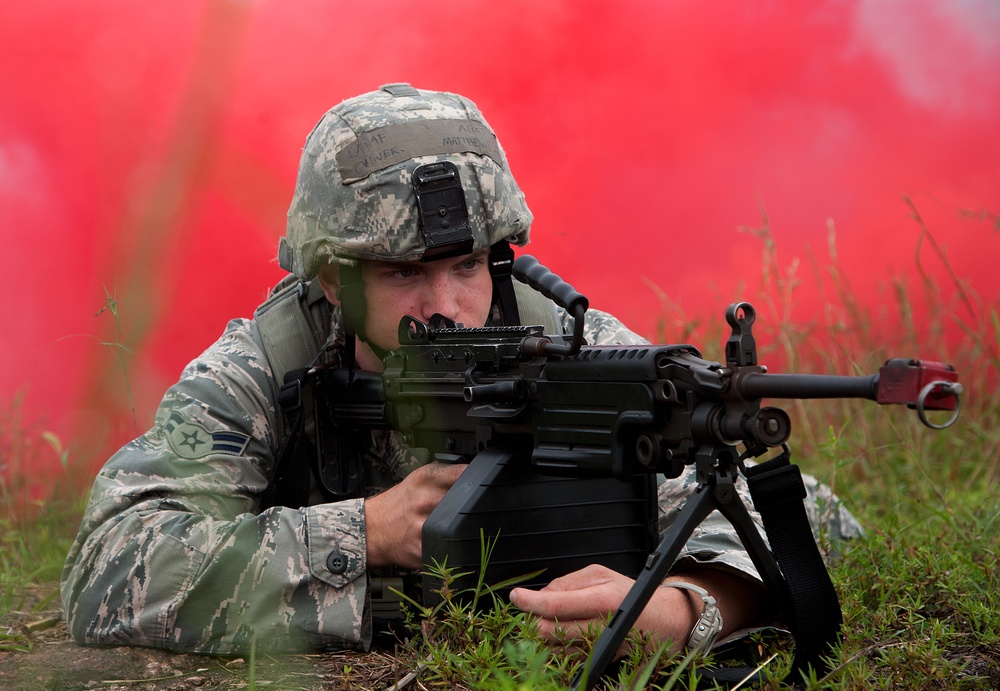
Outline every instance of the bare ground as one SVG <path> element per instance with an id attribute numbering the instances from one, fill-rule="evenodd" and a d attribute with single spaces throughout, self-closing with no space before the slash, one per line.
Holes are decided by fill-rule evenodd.
<path id="1" fill-rule="evenodd" d="M 0 646 L 0 689 L 77 691 L 88 689 L 115 691 L 160 691 L 229 690 L 253 688 L 313 691 L 321 689 L 385 689 L 399 683 L 398 688 L 407 688 L 410 669 L 386 650 L 363 653 L 350 651 L 309 655 L 295 655 L 278 658 L 260 655 L 251 663 L 249 659 L 176 654 L 154 649 L 122 647 L 81 647 L 70 639 L 56 599 L 51 597 L 56 585 L 34 586 L 31 601 L 54 600 L 53 608 L 39 611 L 37 607 L 24 607 L 25 611 L 12 613 L 1 622 L 4 641 Z"/>

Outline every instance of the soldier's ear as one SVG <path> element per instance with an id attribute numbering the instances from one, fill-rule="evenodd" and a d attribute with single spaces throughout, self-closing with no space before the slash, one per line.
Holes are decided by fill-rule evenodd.
<path id="1" fill-rule="evenodd" d="M 327 299 L 331 304 L 336 305 L 340 304 L 337 298 L 337 292 L 340 287 L 340 272 L 338 264 L 327 264 L 320 268 L 317 277 Z"/>

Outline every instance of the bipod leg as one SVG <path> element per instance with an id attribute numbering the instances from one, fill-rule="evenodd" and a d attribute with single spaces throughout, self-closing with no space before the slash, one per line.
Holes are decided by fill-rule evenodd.
<path id="1" fill-rule="evenodd" d="M 638 577 L 595 645 L 587 664 L 574 680 L 574 688 L 590 691 L 612 661 L 625 638 L 648 603 L 652 595 L 661 584 L 693 531 L 717 506 L 713 482 L 701 482 L 696 488 L 692 496 L 685 504 L 676 520 L 664 535 L 655 551 L 651 553 Z"/>

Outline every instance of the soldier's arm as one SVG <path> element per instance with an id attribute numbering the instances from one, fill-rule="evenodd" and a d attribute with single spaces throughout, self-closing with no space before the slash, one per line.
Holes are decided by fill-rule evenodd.
<path id="1" fill-rule="evenodd" d="M 218 342 L 186 368 L 180 380 L 164 397 L 151 430 L 116 453 L 99 473 L 81 528 L 63 573 L 62 595 L 71 632 L 79 643 L 146 645 L 181 651 L 229 654 L 245 653 L 256 636 L 259 649 L 303 649 L 331 645 L 366 647 L 370 641 L 370 619 L 366 611 L 367 591 L 363 501 L 358 499 L 297 509 L 274 507 L 260 513 L 261 499 L 273 470 L 275 414 L 266 365 L 244 321 L 233 321 Z"/>

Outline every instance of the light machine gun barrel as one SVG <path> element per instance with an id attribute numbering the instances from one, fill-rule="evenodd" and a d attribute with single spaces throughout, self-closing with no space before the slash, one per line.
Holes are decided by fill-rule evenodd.
<path id="1" fill-rule="evenodd" d="M 645 471 L 677 477 L 705 443 L 762 450 L 779 446 L 789 438 L 792 425 L 781 408 L 760 405 L 763 399 L 864 398 L 883 404 L 904 404 L 915 408 L 925 425 L 947 427 L 958 413 L 961 386 L 951 365 L 907 359 L 889 359 L 875 376 L 840 376 L 803 374 L 769 374 L 757 363 L 752 328 L 756 313 L 748 302 L 731 305 L 726 313 L 733 330 L 726 348 L 727 363 L 706 360 L 691 345 L 588 346 L 577 333 L 571 340 L 542 333 L 540 327 L 463 328 L 443 320 L 429 326 L 407 317 L 400 326 L 400 348 L 387 356 L 382 380 L 388 420 L 412 448 L 425 449 L 431 458 L 443 461 L 466 461 L 493 446 L 524 446 L 536 470 L 559 476 L 613 476 L 623 481 Z M 942 424 L 929 421 L 927 411 L 952 410 L 954 415 Z"/>

